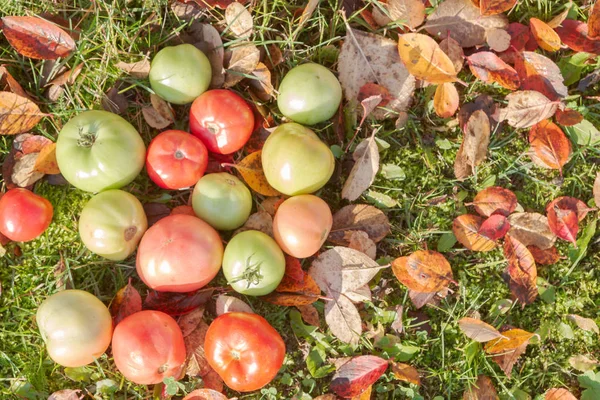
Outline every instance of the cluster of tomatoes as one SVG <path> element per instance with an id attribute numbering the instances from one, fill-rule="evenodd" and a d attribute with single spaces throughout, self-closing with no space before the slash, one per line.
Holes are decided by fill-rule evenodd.
<path id="1" fill-rule="evenodd" d="M 252 211 L 252 193 L 239 178 L 226 172 L 205 174 L 209 153 L 229 154 L 242 150 L 254 131 L 254 114 L 246 101 L 232 90 L 207 90 L 211 79 L 210 63 L 201 51 L 188 44 L 163 48 L 153 59 L 149 78 L 153 92 L 171 103 L 186 104 L 191 102 L 190 131 L 168 130 L 157 135 L 146 148 L 137 130 L 121 116 L 103 111 L 85 111 L 71 119 L 60 131 L 56 148 L 57 163 L 66 180 L 80 190 L 97 193 L 83 208 L 78 222 L 81 241 L 90 251 L 110 260 L 125 260 L 137 250 L 136 269 L 141 280 L 151 289 L 169 292 L 189 292 L 205 287 L 221 270 L 234 291 L 247 295 L 260 296 L 272 292 L 282 280 L 285 270 L 284 252 L 298 258 L 311 257 L 322 246 L 332 226 L 332 213 L 326 202 L 311 194 L 324 186 L 334 171 L 334 158 L 330 148 L 307 126 L 330 119 L 338 108 L 342 96 L 340 84 L 331 72 L 318 64 L 304 64 L 291 69 L 279 86 L 278 106 L 283 115 L 293 122 L 283 123 L 272 132 L 264 144 L 261 157 L 265 177 L 273 188 L 289 197 L 278 207 L 273 224 L 274 238 L 254 229 L 235 234 L 225 247 L 218 231 L 230 231 L 242 226 Z M 167 376 L 179 377 L 187 356 L 181 328 L 172 317 L 159 311 L 141 311 L 128 316 L 114 327 L 107 307 L 92 294 L 78 290 L 66 290 L 51 296 L 40 305 L 37 314 L 37 323 L 50 355 L 57 364 L 73 367 L 89 364 L 105 352 L 110 344 L 117 369 L 128 379 L 139 384 L 157 384 Z M 234 312 L 221 315 L 212 322 L 208 330 L 204 348 L 208 362 L 230 388 L 240 391 L 255 391 L 270 382 L 283 364 L 286 349 L 282 338 L 264 318 L 255 314 Z M 14 241 L 30 241 L 42 234 L 52 220 L 52 205 L 45 199 L 25 189 L 12 189 L 0 199 L 0 231 Z M 119 189 L 134 180 L 145 166 L 150 179 L 163 189 L 176 190 L 193 187 L 192 200 L 194 214 L 176 214 L 163 218 L 149 228 L 142 204 L 134 195 Z"/>

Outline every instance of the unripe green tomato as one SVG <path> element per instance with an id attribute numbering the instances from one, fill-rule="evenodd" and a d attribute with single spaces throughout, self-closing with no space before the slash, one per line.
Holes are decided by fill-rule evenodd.
<path id="1" fill-rule="evenodd" d="M 212 173 L 204 176 L 199 180 L 194 189 L 192 196 L 192 204 L 195 214 L 213 227 L 218 230 L 232 230 L 238 228 L 243 225 L 250 215 L 252 207 L 252 197 L 250 192 L 243 182 L 233 175 L 224 173 Z"/>
<path id="2" fill-rule="evenodd" d="M 253 230 L 248 230 L 235 235 L 226 246 L 223 259 L 223 272 L 228 282 L 234 290 L 242 294 L 256 296 L 261 296 L 273 292 L 281 281 L 285 272 L 285 258 L 283 252 L 271 237 L 259 231 Z"/>
<path id="3" fill-rule="evenodd" d="M 210 62 L 204 53 L 191 44 L 181 44 L 181 45 L 165 47 L 156 54 L 152 61 L 149 76 L 150 84 L 154 92 L 159 96 L 170 103 L 179 104 L 186 104 L 190 103 L 201 94 L 208 89 L 210 84 L 212 75 Z"/>
<path id="4" fill-rule="evenodd" d="M 300 65 L 290 70 L 284 77 L 280 84 L 277 102 L 279 109 L 284 116 L 296 122 L 306 125 L 313 125 L 327 120 L 335 114 L 340 104 L 342 97 L 341 85 L 333 73 L 321 65 L 313 63 Z"/>
<path id="5" fill-rule="evenodd" d="M 136 197 L 122 190 L 111 190 L 96 194 L 84 207 L 79 218 L 79 232 L 83 243 L 92 252 L 111 260 L 120 261 L 130 256 L 135 250 L 142 236 L 147 228 L 147 218 L 142 205 Z"/>
<path id="6" fill-rule="evenodd" d="M 297 123 L 286 123 L 279 126 L 267 139 L 264 145 L 261 156 L 263 169 L 266 178 L 270 185 L 281 193 L 291 196 L 313 193 L 325 185 L 332 175 L 335 167 L 334 157 L 329 147 L 323 142 L 318 137 L 313 131 Z"/>
<path id="7" fill-rule="evenodd" d="M 112 319 L 108 308 L 95 296 L 87 292 L 79 290 L 64 290 L 49 297 L 39 306 L 36 316 L 36 321 L 43 339 L 46 344 L 50 357 L 57 363 L 66 367 L 80 367 L 91 363 L 105 352 L 111 342 L 112 332 Z"/>

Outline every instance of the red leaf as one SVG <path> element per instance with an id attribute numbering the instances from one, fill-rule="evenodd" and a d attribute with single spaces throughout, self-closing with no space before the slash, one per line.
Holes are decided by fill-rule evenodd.
<path id="1" fill-rule="evenodd" d="M 546 209 L 548 213 L 555 205 L 562 209 L 569 209 L 573 211 L 577 214 L 578 220 L 581 221 L 586 217 L 589 211 L 594 211 L 594 208 L 590 208 L 582 201 L 576 198 L 567 196 L 564 196 L 557 198 L 547 205 Z"/>
<path id="2" fill-rule="evenodd" d="M 548 220 L 550 228 L 555 235 L 560 238 L 576 244 L 576 238 L 579 228 L 577 215 L 575 211 L 568 209 L 561 209 L 556 205 L 547 211 Z"/>
<path id="3" fill-rule="evenodd" d="M 182 315 L 188 313 L 201 305 L 206 303 L 211 297 L 215 289 L 213 288 L 205 288 L 192 292 L 186 293 L 160 292 L 152 290 L 147 295 L 144 301 L 143 308 L 146 310 L 155 310 L 164 312 L 172 316 Z"/>
<path id="4" fill-rule="evenodd" d="M 511 46 L 514 48 L 513 51 L 522 52 L 525 48 L 527 43 L 531 38 L 531 34 L 529 29 L 527 26 L 517 22 L 514 22 L 509 24 L 507 31 L 511 37 Z"/>
<path id="5" fill-rule="evenodd" d="M 519 88 L 520 84 L 520 79 L 516 70 L 506 63 L 495 54 L 491 52 L 482 51 L 484 52 L 475 53 L 468 57 L 466 57 L 470 69 L 475 76 L 484 82 L 489 83 L 495 82 L 504 87 L 511 90 L 515 90 Z"/>
<path id="6" fill-rule="evenodd" d="M 478 233 L 490 239 L 495 241 L 504 237 L 510 228 L 510 225 L 507 219 L 504 215 L 494 214 L 485 220 L 481 225 L 479 229 Z"/>
<path id="7" fill-rule="evenodd" d="M 370 97 L 380 95 L 382 99 L 378 106 L 382 107 L 388 104 L 393 98 L 390 93 L 388 89 L 380 85 L 373 83 L 367 83 L 361 87 L 357 96 L 359 103 Z"/>
<path id="8" fill-rule="evenodd" d="M 517 205 L 517 197 L 512 191 L 498 186 L 493 186 L 482 190 L 476 195 L 472 203 L 468 203 L 467 205 L 473 205 L 480 215 L 488 217 L 494 214 L 499 214 L 507 216 L 515 210 Z"/>
<path id="9" fill-rule="evenodd" d="M 4 35 L 11 45 L 18 53 L 27 57 L 37 59 L 55 59 L 69 55 L 75 48 L 75 42 L 65 31 L 56 25 L 37 17 L 25 16 L 9 16 L 2 18 L 2 28 Z"/>
<path id="10" fill-rule="evenodd" d="M 306 274 L 301 267 L 300 260 L 292 256 L 285 254 L 285 262 L 286 260 L 285 269 L 285 273 L 283 278 L 280 284 L 289 285 L 294 283 L 299 284 L 303 284 Z"/>
<path id="11" fill-rule="evenodd" d="M 113 318 L 113 325 L 115 326 L 124 319 L 130 315 L 131 315 L 142 310 L 142 300 L 139 293 L 131 284 L 131 278 L 127 285 L 118 291 L 110 305 L 110 311 Z"/>
<path id="12" fill-rule="evenodd" d="M 575 125 L 579 123 L 583 120 L 583 115 L 577 111 L 569 108 L 565 108 L 564 110 L 557 109 L 555 114 L 555 118 L 557 123 L 563 126 L 571 126 Z"/>
<path id="13" fill-rule="evenodd" d="M 600 39 L 595 39 L 588 36 L 588 26 L 585 22 L 567 19 L 561 23 L 560 27 L 555 28 L 556 33 L 557 32 L 563 43 L 573 50 L 579 52 L 584 52 L 596 54 L 600 54 Z"/>
<path id="14" fill-rule="evenodd" d="M 330 385 L 330 389 L 339 396 L 345 398 L 350 398 L 359 395 L 366 390 L 387 370 L 388 362 L 382 358 L 375 356 L 368 355 L 355 357 L 341 366 L 335 374 Z"/>
<path id="15" fill-rule="evenodd" d="M 551 100 L 558 100 L 568 95 L 568 88 L 563 84 L 564 79 L 559 67 L 550 59 L 540 54 L 529 51 L 525 51 L 515 58 L 515 68 L 521 80 L 521 89 L 526 90 L 534 90 L 543 94 Z"/>
<path id="16" fill-rule="evenodd" d="M 533 303 L 538 294 L 537 285 L 537 269 L 534 258 L 527 248 L 519 241 L 511 236 L 507 235 L 504 242 L 504 253 L 508 263 L 507 271 L 510 278 L 509 283 L 509 287 L 514 296 L 524 305 Z"/>

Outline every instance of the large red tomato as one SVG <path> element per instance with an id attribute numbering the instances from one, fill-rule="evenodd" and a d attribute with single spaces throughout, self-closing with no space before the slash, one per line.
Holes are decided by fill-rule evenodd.
<path id="1" fill-rule="evenodd" d="M 211 153 L 229 154 L 241 149 L 251 136 L 254 126 L 254 115 L 251 108 L 242 97 L 232 91 L 223 89 L 217 89 L 208 91 L 199 96 L 192 104 L 190 112 L 190 132 L 200 138 Z"/>
<path id="2" fill-rule="evenodd" d="M 208 162 L 208 152 L 205 145 L 196 137 L 186 132 L 178 130 L 168 130 L 157 135 L 151 142 L 148 148 L 146 160 L 146 166 L 147 172 L 152 181 L 162 188 L 167 189 L 182 189 L 195 185 L 205 172 Z"/>
<path id="3" fill-rule="evenodd" d="M 112 352 L 117 369 L 129 380 L 137 384 L 156 384 L 162 382 L 165 377 L 173 376 L 177 378 L 186 359 L 186 352 L 183 335 L 176 321 L 170 316 L 160 311 L 146 310 L 131 315 L 119 323 L 115 328 L 112 339 Z"/>
<path id="4" fill-rule="evenodd" d="M 145 232 L 140 243 L 137 254 L 136 266 L 138 274 L 147 286 L 158 291 L 181 292 L 188 292 L 196 290 L 208 284 L 217 274 L 221 266 L 223 254 L 223 245 L 218 232 L 207 223 L 196 217 L 182 214 L 168 216 L 162 219 Z"/>
<path id="5" fill-rule="evenodd" d="M 242 392 L 247 392 L 259 389 L 271 382 L 283 364 L 286 351 L 284 341 L 278 332 L 262 317 L 256 314 L 239 312 L 232 312 L 221 315 L 213 321 L 206 333 L 204 348 L 207 360 L 210 365 L 231 389 Z"/>
<path id="6" fill-rule="evenodd" d="M 39 236 L 47 229 L 51 222 L 53 214 L 53 208 L 50 202 L 46 199 L 28 190 L 21 188 L 17 188 L 7 191 L 0 199 L 0 232 L 8 238 L 14 241 L 23 242 L 31 241 Z"/>

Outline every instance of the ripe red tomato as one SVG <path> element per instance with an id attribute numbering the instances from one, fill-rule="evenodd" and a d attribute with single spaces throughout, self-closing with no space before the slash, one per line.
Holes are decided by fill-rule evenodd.
<path id="1" fill-rule="evenodd" d="M 145 232 L 138 248 L 136 266 L 138 274 L 147 286 L 158 291 L 181 292 L 188 292 L 196 290 L 208 284 L 217 274 L 221 266 L 223 254 L 223 245 L 218 232 L 207 223 L 196 217 L 182 214 L 168 216 L 160 220 Z"/>
<path id="2" fill-rule="evenodd" d="M 200 138 L 211 153 L 229 154 L 241 149 L 251 136 L 254 126 L 254 115 L 251 108 L 242 97 L 232 91 L 223 89 L 217 89 L 208 91 L 199 96 L 192 104 L 190 112 L 190 132 Z"/>
<path id="3" fill-rule="evenodd" d="M 284 341 L 278 332 L 262 317 L 256 314 L 239 312 L 230 312 L 220 316 L 212 322 L 206 334 L 204 349 L 208 363 L 231 389 L 242 392 L 247 392 L 259 389 L 271 382 L 283 364 L 286 351 Z"/>
<path id="4" fill-rule="evenodd" d="M 203 175 L 208 164 L 208 152 L 204 143 L 196 137 L 186 132 L 178 130 L 168 130 L 161 133 L 154 138 L 149 145 L 146 160 L 146 166 L 147 172 L 152 181 L 162 188 L 167 189 L 183 189 L 195 185 Z"/>
<path id="5" fill-rule="evenodd" d="M 8 191 L 0 198 L 0 232 L 12 241 L 25 242 L 33 240 L 39 236 L 47 229 L 51 222 L 53 214 L 53 208 L 50 202 L 46 199 L 28 190 L 21 188 L 16 188 Z"/>
<path id="6" fill-rule="evenodd" d="M 114 331 L 112 339 L 112 352 L 117 369 L 129 380 L 137 384 L 156 384 L 162 382 L 165 377 L 173 376 L 177 378 L 186 359 L 186 352 L 183 335 L 176 321 L 169 315 L 159 311 L 147 310 L 130 315 L 118 324 Z"/>

